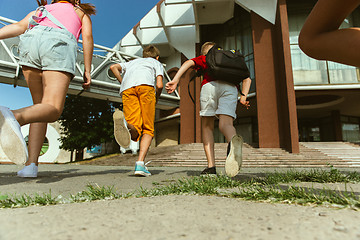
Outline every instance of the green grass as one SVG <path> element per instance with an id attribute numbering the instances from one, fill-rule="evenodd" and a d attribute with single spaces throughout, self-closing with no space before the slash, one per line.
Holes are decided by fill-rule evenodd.
<path id="1" fill-rule="evenodd" d="M 240 198 L 245 200 L 258 201 L 274 202 L 289 203 L 293 203 L 301 205 L 306 205 L 310 204 L 315 205 L 330 205 L 340 207 L 350 207 L 354 209 L 360 209 L 360 201 L 359 196 L 356 196 L 353 192 L 349 192 L 343 193 L 339 191 L 335 191 L 326 189 L 318 190 L 299 187 L 289 186 L 289 188 L 285 189 L 275 186 L 264 187 L 258 186 L 247 188 L 240 188 L 238 192 L 234 192 L 228 195 L 230 197 Z"/>
<path id="2" fill-rule="evenodd" d="M 335 190 L 323 189 L 316 189 L 312 187 L 302 187 L 292 186 L 293 183 L 303 182 L 320 183 L 344 183 L 346 188 L 348 183 L 360 183 L 360 174 L 356 172 L 347 173 L 343 173 L 331 166 L 330 170 L 290 171 L 284 172 L 266 173 L 265 176 L 252 178 L 248 180 L 236 180 L 223 175 L 213 176 L 203 176 L 187 178 L 160 183 L 154 182 L 154 187 L 149 189 L 141 188 L 133 192 L 122 194 L 115 191 L 114 187 L 108 187 L 93 185 L 88 185 L 86 190 L 66 198 L 62 196 L 53 197 L 50 192 L 46 194 L 30 196 L 26 195 L 9 197 L 8 195 L 0 195 L 0 208 L 8 208 L 25 207 L 33 205 L 50 205 L 101 200 L 108 200 L 135 197 L 143 197 L 173 195 L 206 195 L 236 198 L 253 201 L 271 202 L 306 205 L 327 205 L 339 207 L 349 207 L 358 210 L 360 209 L 360 199 L 351 189 L 347 189 L 343 192 Z"/>
<path id="3" fill-rule="evenodd" d="M 49 194 L 45 194 L 45 193 L 42 195 L 36 194 L 32 196 L 25 194 L 19 197 L 12 197 L 12 198 L 6 195 L 1 196 L 0 199 L 0 208 L 10 208 L 23 207 L 27 207 L 33 205 L 53 205 L 57 204 L 56 198 L 52 197 L 51 192 Z"/>
<path id="4" fill-rule="evenodd" d="M 329 171 L 321 169 L 321 170 L 317 169 L 313 169 L 305 171 L 306 170 L 300 171 L 290 170 L 284 173 L 276 172 L 267 174 L 266 178 L 259 178 L 253 180 L 255 181 L 266 184 L 291 183 L 289 182 L 306 182 L 329 183 L 353 183 L 360 182 L 360 174 L 356 172 L 343 173 L 337 169 L 331 167 Z"/>

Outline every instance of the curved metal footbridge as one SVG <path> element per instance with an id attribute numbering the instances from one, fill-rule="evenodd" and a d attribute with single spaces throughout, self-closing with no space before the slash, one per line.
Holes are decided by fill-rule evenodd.
<path id="1" fill-rule="evenodd" d="M 103 46 L 95 44 L 91 70 L 92 84 L 90 89 L 82 93 L 83 96 L 107 100 L 115 102 L 120 102 L 122 101 L 119 95 L 120 84 L 119 83 L 109 68 L 112 64 L 129 61 L 140 57 Z M 28 87 L 21 70 L 21 66 L 19 64 L 19 51 L 18 47 L 19 43 L 19 37 L 0 40 L 0 83 L 10 84 L 16 86 Z M 76 66 L 76 73 L 74 78 L 71 82 L 69 87 L 68 94 L 78 94 L 82 89 L 84 65 L 83 59 L 82 42 L 80 39 L 79 43 L 78 54 Z M 180 98 L 177 92 L 170 95 L 164 91 L 161 96 L 157 105 L 157 109 L 170 109 L 178 106 Z M 6 18 L 0 16 L 0 26 L 15 23 L 16 21 Z M 171 79 L 170 78 L 164 69 L 164 84 Z"/>

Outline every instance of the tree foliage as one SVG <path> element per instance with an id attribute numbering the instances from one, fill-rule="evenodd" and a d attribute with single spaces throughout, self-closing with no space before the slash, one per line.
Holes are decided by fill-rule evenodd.
<path id="1" fill-rule="evenodd" d="M 68 95 L 65 104 L 63 112 L 60 118 L 62 138 L 60 138 L 61 144 L 60 148 L 70 151 L 74 151 L 75 150 L 80 151 L 86 147 L 89 147 L 113 140 L 114 139 L 113 132 L 113 121 L 112 116 L 114 108 L 112 103 L 107 101 L 97 99 Z"/>

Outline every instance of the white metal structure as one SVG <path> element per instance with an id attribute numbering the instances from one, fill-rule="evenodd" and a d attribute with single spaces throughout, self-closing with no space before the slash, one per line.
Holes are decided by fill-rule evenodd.
<path id="1" fill-rule="evenodd" d="M 146 15 L 141 20 L 114 48 L 128 54 L 140 56 L 144 45 L 152 44 L 157 46 L 160 49 L 162 57 L 169 57 L 175 52 L 183 53 L 187 58 L 191 58 L 195 57 L 195 43 L 199 43 L 199 25 L 217 24 L 221 24 L 227 21 L 233 17 L 235 3 L 247 10 L 255 12 L 269 21 L 274 24 L 276 14 L 277 0 L 162 0 Z"/>
<path id="2" fill-rule="evenodd" d="M 95 45 L 95 52 L 101 52 L 98 54 L 94 54 L 93 57 L 91 74 L 92 78 L 92 84 L 90 90 L 83 93 L 82 96 L 85 96 L 102 99 L 107 99 L 116 102 L 121 102 L 121 98 L 119 96 L 120 85 L 108 67 L 114 63 L 128 61 L 132 59 L 139 58 L 139 56 L 134 55 L 99 45 Z M 0 83 L 4 83 L 27 87 L 25 80 L 20 69 L 21 67 L 18 62 L 19 49 L 18 51 L 19 36 L 11 39 L 0 40 Z M 84 66 L 83 65 L 83 55 L 80 40 L 76 68 L 76 75 L 71 82 L 69 89 L 69 94 L 77 94 L 82 89 L 81 85 L 83 81 L 82 78 Z M 162 109 L 170 109 L 178 106 L 179 100 L 179 96 L 177 92 L 170 95 L 164 90 L 157 105 L 157 108 Z M 0 24 L 5 25 L 17 22 L 3 17 L 0 17 Z M 170 79 L 165 70 L 165 76 L 164 81 L 166 82 L 170 80 Z"/>

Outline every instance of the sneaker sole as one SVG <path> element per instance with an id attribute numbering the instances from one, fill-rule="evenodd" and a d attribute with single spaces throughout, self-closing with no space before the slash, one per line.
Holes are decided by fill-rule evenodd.
<path id="1" fill-rule="evenodd" d="M 225 171 L 228 176 L 232 177 L 236 176 L 239 172 L 242 164 L 242 150 L 243 140 L 241 136 L 240 135 L 236 135 L 232 138 L 231 143 L 230 152 L 227 158 L 226 157 L 225 167 Z"/>
<path id="2" fill-rule="evenodd" d="M 135 171 L 134 174 L 136 176 L 145 176 L 143 177 L 151 176 L 151 173 L 146 173 L 142 171 Z"/>
<path id="3" fill-rule="evenodd" d="M 125 127 L 124 119 L 125 119 L 124 115 L 122 111 L 115 111 L 113 115 L 114 127 L 114 136 L 116 141 L 120 146 L 124 148 L 128 148 L 129 147 L 131 138 L 130 133 L 126 126 Z"/>
<path id="4" fill-rule="evenodd" d="M 8 158 L 10 160 L 16 164 L 19 165 L 24 165 L 27 160 L 27 155 L 23 148 L 23 143 L 20 138 L 16 133 L 12 125 L 9 121 L 6 121 L 6 119 L 2 112 L 0 110 L 0 125 L 1 129 L 0 138 L 0 144 L 3 151 Z"/>
<path id="5" fill-rule="evenodd" d="M 37 178 L 37 173 L 36 175 L 24 174 L 17 174 L 18 177 L 27 178 Z"/>

